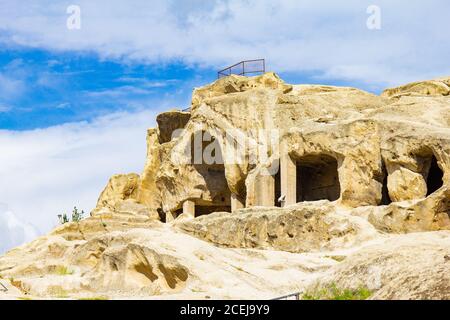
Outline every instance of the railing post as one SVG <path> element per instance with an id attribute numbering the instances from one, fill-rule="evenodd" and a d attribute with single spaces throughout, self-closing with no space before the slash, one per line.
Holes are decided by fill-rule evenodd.
<path id="1" fill-rule="evenodd" d="M 7 292 L 8 292 L 8 288 L 7 287 L 2 284 L 4 283 L 0 283 L 0 285 L 3 289 L 0 288 L 0 291 Z"/>

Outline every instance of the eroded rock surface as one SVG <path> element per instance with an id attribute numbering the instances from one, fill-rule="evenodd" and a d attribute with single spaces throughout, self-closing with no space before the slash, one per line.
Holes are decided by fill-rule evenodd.
<path id="1" fill-rule="evenodd" d="M 436 233 L 420 233 L 398 236 L 372 244 L 347 256 L 343 262 L 331 269 L 315 283 L 311 284 L 307 291 L 334 285 L 341 288 L 357 289 L 363 287 L 370 289 L 373 293 L 370 299 L 396 300 L 428 300 L 432 299 L 445 300 L 449 299 L 450 293 L 450 275 L 448 271 L 450 266 L 450 232 L 438 232 Z"/>
<path id="2" fill-rule="evenodd" d="M 450 299 L 448 275 L 450 215 L 450 78 L 418 82 L 387 90 L 379 96 L 353 88 L 313 85 L 289 85 L 272 72 L 256 77 L 231 76 L 194 90 L 190 112 L 171 110 L 158 116 L 158 127 L 147 131 L 147 159 L 142 173 L 112 176 L 90 217 L 78 223 L 69 223 L 57 228 L 49 234 L 0 257 L 0 281 L 11 290 L 0 294 L 0 299 L 21 296 L 74 298 L 102 296 L 106 297 L 264 299 L 332 284 L 347 288 L 370 287 L 373 299 Z M 214 161 L 205 160 L 204 154 L 212 156 Z"/>
<path id="3" fill-rule="evenodd" d="M 79 223 L 72 223 L 59 228 L 47 236 L 40 238 L 29 244 L 11 251 L 0 258 L 0 275 L 5 279 L 12 279 L 14 291 L 9 292 L 17 297 L 24 296 L 32 298 L 68 298 L 72 299 L 101 297 L 110 299 L 127 297 L 168 299 L 173 298 L 208 299 L 250 299 L 255 298 L 268 299 L 301 289 L 316 272 L 320 273 L 336 263 L 334 260 L 317 256 L 301 256 L 286 252 L 234 249 L 223 249 L 180 232 L 169 226 L 153 220 L 136 220 L 110 213 L 109 217 L 105 215 L 100 218 L 96 217 L 89 218 Z"/>
<path id="4" fill-rule="evenodd" d="M 115 210 L 117 205 L 119 205 L 125 200 L 132 199 L 136 199 L 138 194 L 138 189 L 140 181 L 139 175 L 135 174 L 119 174 L 111 177 L 106 187 L 101 194 L 98 200 L 97 207 L 93 210 L 94 213 L 104 208 L 108 209 Z"/>
<path id="5" fill-rule="evenodd" d="M 217 213 L 192 220 L 184 220 L 174 223 L 176 227 L 185 232 L 223 247 L 236 248 L 250 248 L 280 250 L 299 253 L 341 249 L 359 245 L 378 236 L 376 229 L 365 219 L 351 215 L 350 211 L 336 209 L 334 205 L 328 202 L 321 202 L 295 206 L 285 209 L 277 209 L 257 208 L 241 210 L 234 214 L 224 213 Z"/>
<path id="6" fill-rule="evenodd" d="M 137 188 L 137 200 L 159 214 L 162 221 L 171 221 L 181 215 L 185 201 L 195 202 L 195 211 L 190 215 L 199 216 L 220 211 L 230 212 L 245 207 L 272 207 L 279 205 L 278 199 L 287 196 L 282 186 L 284 177 L 275 175 L 284 168 L 282 158 L 288 158 L 296 166 L 299 179 L 290 181 L 288 189 L 296 189 L 287 204 L 306 201 L 329 200 L 336 204 L 353 208 L 370 207 L 376 212 L 372 220 L 379 229 L 400 232 L 446 230 L 450 228 L 448 197 L 450 157 L 450 97 L 445 90 L 450 82 L 448 78 L 415 83 L 388 90 L 378 96 L 353 88 L 312 85 L 288 85 L 272 72 L 261 76 L 251 78 L 236 76 L 227 77 L 194 91 L 190 113 L 173 111 L 159 115 L 158 128 L 149 130 L 147 162 Z M 204 163 L 202 156 L 206 153 L 215 154 L 222 162 Z M 409 223 L 411 216 L 403 213 L 403 209 L 415 212 L 421 223 Z M 278 143 L 272 144 L 264 134 L 276 132 Z M 98 207 L 107 206 L 115 201 L 102 197 Z M 230 154 L 241 154 L 240 161 L 227 161 Z M 251 161 L 262 149 L 266 151 L 267 156 Z M 198 164 L 193 151 L 200 148 L 200 160 Z M 387 211 L 390 219 L 374 218 Z M 235 142 L 241 137 L 245 137 L 245 147 Z M 176 129 L 185 129 L 181 135 L 171 135 Z M 271 170 L 272 177 L 264 176 L 266 170 Z M 194 144 L 200 138 L 200 146 Z M 119 198 L 125 198 L 119 190 Z"/>

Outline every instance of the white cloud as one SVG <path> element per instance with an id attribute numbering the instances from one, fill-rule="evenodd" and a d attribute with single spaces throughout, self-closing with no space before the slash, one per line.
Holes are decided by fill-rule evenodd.
<path id="1" fill-rule="evenodd" d="M 68 102 L 65 102 L 61 103 L 55 106 L 55 109 L 66 109 L 70 108 L 71 104 Z"/>
<path id="2" fill-rule="evenodd" d="M 40 233 L 45 233 L 57 224 L 57 215 L 62 212 L 71 212 L 74 205 L 89 212 L 95 205 L 98 197 L 111 175 L 118 173 L 141 172 L 144 165 L 146 153 L 146 129 L 154 126 L 155 112 L 146 110 L 133 113 L 117 113 L 99 118 L 90 123 L 85 122 L 68 124 L 37 130 L 19 132 L 15 131 L 0 131 L 0 202 L 8 204 L 11 211 L 15 213 L 16 218 L 10 213 L 0 215 L 0 242 L 3 250 L 30 238 L 29 228 L 23 232 L 20 223 L 11 225 L 11 221 L 24 221 L 25 225 L 30 224 L 34 225 Z M 10 232 L 5 231 L 5 224 L 8 228 Z M 20 236 L 25 232 L 26 238 Z"/>
<path id="3" fill-rule="evenodd" d="M 7 205 L 0 203 L 0 254 L 14 247 L 21 245 L 26 242 L 34 240 L 37 236 L 37 232 L 33 226 L 20 220 L 14 213 L 9 210 Z"/>
<path id="4" fill-rule="evenodd" d="M 116 87 L 112 89 L 108 89 L 96 91 L 89 91 L 85 93 L 87 96 L 99 98 L 111 98 L 128 97 L 131 95 L 137 96 L 142 95 L 149 95 L 153 93 L 153 91 L 134 86 L 127 86 L 129 85 L 125 86 Z"/>
<path id="5" fill-rule="evenodd" d="M 149 88 L 162 88 L 179 83 L 179 79 L 170 79 L 162 81 L 152 81 L 145 78 L 137 77 L 121 77 L 116 80 L 116 81 L 120 82 L 129 83 L 135 85 L 139 85 L 140 87 Z"/>
<path id="6" fill-rule="evenodd" d="M 379 0 L 375 2 L 381 9 L 382 25 L 379 31 L 369 30 L 366 25 L 367 17 L 367 7 L 375 3 L 371 0 L 350 0 L 346 1 L 324 0 L 275 0 L 214 0 L 208 1 L 190 0 L 137 0 L 123 1 L 115 0 L 77 0 L 81 8 L 82 30 L 71 31 L 66 29 L 66 1 L 31 0 L 11 3 L 6 1 L 0 3 L 0 16 L 2 24 L 4 43 L 39 47 L 55 50 L 71 50 L 95 52 L 106 58 L 120 58 L 128 61 L 161 62 L 171 63 L 175 58 L 185 62 L 218 67 L 228 63 L 247 58 L 267 57 L 270 68 L 276 71 L 313 72 L 327 78 L 345 79 L 390 85 L 422 78 L 428 78 L 450 73 L 448 62 L 450 46 L 446 33 L 450 3 L 446 0 L 417 1 L 395 1 Z"/>

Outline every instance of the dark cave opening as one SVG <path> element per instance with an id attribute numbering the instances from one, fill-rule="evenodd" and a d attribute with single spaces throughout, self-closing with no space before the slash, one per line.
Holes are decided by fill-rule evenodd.
<path id="1" fill-rule="evenodd" d="M 301 158 L 296 162 L 297 166 L 297 202 L 325 200 L 334 201 L 339 200 L 341 191 L 338 170 L 338 163 L 336 159 L 327 155 L 322 154 L 320 155 L 309 155 Z"/>
<path id="2" fill-rule="evenodd" d="M 438 162 L 435 156 L 433 154 L 431 161 L 428 173 L 426 180 L 427 184 L 427 196 L 428 196 L 440 189 L 443 185 L 443 178 L 444 174 L 440 167 L 439 168 Z"/>
<path id="3" fill-rule="evenodd" d="M 274 177 L 275 181 L 274 190 L 274 206 L 276 207 L 280 207 L 282 206 L 282 202 L 279 201 L 281 197 L 281 176 L 280 171 L 279 169 L 277 173 Z"/>
<path id="4" fill-rule="evenodd" d="M 382 196 L 381 200 L 380 205 L 388 205 L 392 203 L 392 201 L 389 194 L 388 185 L 388 173 L 386 167 L 383 162 L 382 173 L 382 179 L 380 179 L 382 183 Z"/>

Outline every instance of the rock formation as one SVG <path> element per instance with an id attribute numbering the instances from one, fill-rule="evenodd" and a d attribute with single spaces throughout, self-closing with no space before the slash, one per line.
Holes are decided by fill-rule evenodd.
<path id="1" fill-rule="evenodd" d="M 268 73 L 255 77 L 230 76 L 194 90 L 190 112 L 173 110 L 157 116 L 158 127 L 147 131 L 147 161 L 142 174 L 117 175 L 111 178 L 89 219 L 64 225 L 50 234 L 0 257 L 0 276 L 11 281 L 22 293 L 37 297 L 60 296 L 75 297 L 101 295 L 109 297 L 131 296 L 177 298 L 266 298 L 334 283 L 347 287 L 364 285 L 373 290 L 373 299 L 435 299 L 450 298 L 448 270 L 450 262 L 450 78 L 419 82 L 387 90 L 378 96 L 353 88 L 312 85 L 288 85 L 275 74 Z M 373 285 L 373 268 L 382 279 Z"/>

